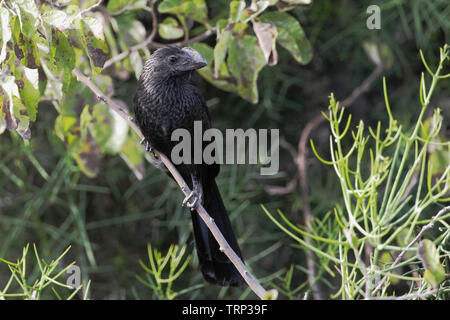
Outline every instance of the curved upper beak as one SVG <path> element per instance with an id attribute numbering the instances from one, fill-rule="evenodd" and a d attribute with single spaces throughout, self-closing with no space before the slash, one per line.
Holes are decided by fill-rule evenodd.
<path id="1" fill-rule="evenodd" d="M 202 68 L 208 65 L 207 61 L 204 58 L 199 52 L 189 47 L 185 47 L 181 49 L 185 54 L 186 55 L 186 59 L 184 62 L 182 68 L 183 66 L 184 71 L 194 70 Z"/>

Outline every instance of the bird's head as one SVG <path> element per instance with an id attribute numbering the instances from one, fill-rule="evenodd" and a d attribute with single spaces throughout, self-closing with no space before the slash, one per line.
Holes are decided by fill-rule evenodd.
<path id="1" fill-rule="evenodd" d="M 190 73 L 207 65 L 207 62 L 199 52 L 191 48 L 187 47 L 182 48 L 175 46 L 168 46 L 157 50 L 152 54 L 149 60 L 146 64 L 146 69 L 151 70 L 152 76 L 156 77 L 160 76 L 165 77 L 167 76 L 172 77 Z"/>

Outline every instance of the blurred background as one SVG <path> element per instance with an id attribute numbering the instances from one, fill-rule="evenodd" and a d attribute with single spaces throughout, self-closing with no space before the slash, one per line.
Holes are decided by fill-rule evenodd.
<path id="1" fill-rule="evenodd" d="M 362 119 L 367 127 L 387 120 L 384 104 L 382 77 L 386 77 L 391 108 L 395 118 L 407 129 L 413 125 L 420 111 L 418 91 L 421 72 L 425 71 L 418 52 L 421 48 L 430 66 L 437 66 L 439 49 L 450 40 L 450 4 L 444 0 L 424 1 L 420 0 L 364 1 L 338 0 L 314 2 L 311 7 L 296 7 L 288 12 L 300 22 L 313 49 L 312 61 L 306 65 L 298 64 L 286 49 L 278 47 L 279 61 L 277 65 L 263 68 L 257 80 L 259 101 L 253 104 L 234 94 L 219 89 L 198 76 L 196 80 L 206 99 L 214 126 L 223 131 L 227 128 L 278 128 L 283 141 L 280 150 L 280 173 L 275 176 L 261 176 L 257 165 L 222 165 L 217 181 L 248 266 L 265 287 L 282 286 L 282 279 L 292 267 L 292 283 L 301 287 L 295 297 L 300 298 L 309 290 L 305 252 L 292 246 L 292 240 L 266 216 L 261 205 L 271 212 L 282 211 L 290 221 L 304 225 L 303 201 L 298 183 L 291 181 L 297 177 L 297 167 L 294 158 L 302 131 L 309 122 L 328 108 L 330 92 L 339 100 L 346 99 L 376 68 L 364 48 L 364 42 L 381 44 L 388 49 L 388 65 L 371 84 L 367 91 L 359 96 L 345 112 L 352 114 L 352 128 Z M 119 155 L 105 155 L 99 164 L 100 169 L 95 177 L 87 177 L 68 154 L 66 147 L 54 132 L 54 123 L 58 113 L 49 101 L 41 101 L 31 140 L 26 145 L 18 133 L 7 131 L 0 138 L 0 257 L 14 261 L 21 256 L 23 247 L 28 243 L 36 243 L 40 255 L 51 261 L 71 245 L 70 251 L 61 261 L 66 264 L 75 260 L 81 271 L 83 281 L 91 280 L 90 297 L 94 299 L 151 299 L 156 297 L 154 291 L 142 283 L 136 276 L 145 279 L 145 272 L 139 263 L 140 259 L 148 266 L 147 243 L 165 254 L 171 244 L 187 245 L 187 253 L 193 256 L 184 272 L 173 284 L 173 291 L 190 290 L 176 297 L 185 299 L 256 298 L 248 289 L 216 287 L 205 283 L 200 272 L 193 242 L 189 212 L 181 206 L 183 195 L 176 184 L 146 162 L 143 180 L 139 180 Z M 318 161 L 312 152 L 307 153 L 307 171 L 309 178 L 309 200 L 313 217 L 322 217 L 342 201 L 338 181 L 332 168 Z M 444 125 L 441 135 L 448 141 L 450 112 L 449 81 L 442 81 L 434 93 L 432 106 L 443 109 Z M 123 100 L 130 108 L 137 81 L 133 73 L 113 77 L 115 98 Z M 318 153 L 329 160 L 329 124 L 324 122 L 310 134 Z M 367 6 L 377 4 L 381 9 L 381 30 L 366 29 Z M 209 18 L 216 19 L 228 16 L 228 0 L 207 1 Z M 324 275 L 320 281 L 326 297 L 339 289 L 331 276 Z M 148 12 L 134 11 L 129 14 L 151 31 L 151 20 Z M 8 266 L 0 264 L 0 284 L 4 284 L 9 277 Z M 202 41 L 214 47 L 215 36 Z M 165 42 L 157 35 L 155 41 Z M 290 298 L 280 293 L 280 299 Z M 283 188 L 291 183 L 292 188 Z"/>

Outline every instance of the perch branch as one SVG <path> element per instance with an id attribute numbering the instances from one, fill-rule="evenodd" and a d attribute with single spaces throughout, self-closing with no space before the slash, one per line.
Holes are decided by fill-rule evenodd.
<path id="1" fill-rule="evenodd" d="M 268 292 L 262 287 L 254 276 L 250 272 L 238 255 L 235 253 L 227 242 L 215 223 L 211 217 L 201 204 L 199 204 L 196 209 L 196 210 L 211 232 L 218 243 L 221 249 L 237 269 L 249 286 L 259 298 L 263 299 L 268 296 Z M 144 137 L 140 129 L 124 109 L 111 99 L 104 95 L 102 91 L 87 77 L 76 67 L 72 71 L 79 81 L 89 87 L 99 100 L 104 102 L 122 117 L 141 139 Z M 156 150 L 153 150 L 154 154 L 159 157 L 170 172 L 178 184 L 185 195 L 187 196 L 192 192 L 180 174 L 169 159 L 164 154 L 160 153 Z"/>

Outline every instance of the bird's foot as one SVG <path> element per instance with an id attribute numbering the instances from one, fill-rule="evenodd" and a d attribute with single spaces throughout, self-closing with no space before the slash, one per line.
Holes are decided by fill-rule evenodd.
<path id="1" fill-rule="evenodd" d="M 187 207 L 192 211 L 194 211 L 197 207 L 200 202 L 201 202 L 200 197 L 196 191 L 194 190 L 195 191 L 191 191 L 191 193 L 187 196 L 185 198 L 182 203 L 182 206 L 186 206 Z"/>
<path id="2" fill-rule="evenodd" d="M 153 149 L 149 141 L 145 138 L 143 138 L 140 142 L 140 144 L 145 146 L 146 153 L 147 152 L 152 152 L 153 150 Z"/>

